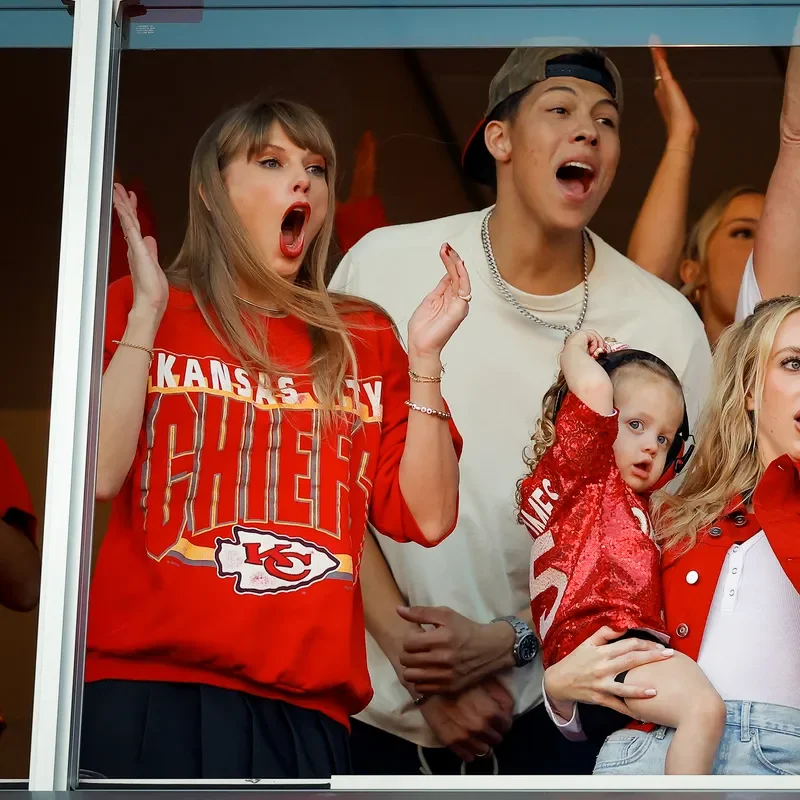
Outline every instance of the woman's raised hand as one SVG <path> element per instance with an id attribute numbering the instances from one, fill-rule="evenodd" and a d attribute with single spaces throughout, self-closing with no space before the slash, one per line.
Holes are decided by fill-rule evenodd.
<path id="1" fill-rule="evenodd" d="M 671 73 L 664 48 L 659 46 L 652 46 L 651 51 L 655 76 L 655 87 L 654 96 L 667 130 L 668 146 L 688 148 L 693 144 L 699 130 L 699 125 L 685 96 L 678 82 Z"/>
<path id="2" fill-rule="evenodd" d="M 463 261 L 455 250 L 445 243 L 440 250 L 440 257 L 446 269 L 446 274 L 431 293 L 425 297 L 412 316 L 408 324 L 409 353 L 424 356 L 438 356 L 444 346 L 468 314 L 471 291 L 470 279 Z"/>
<path id="3" fill-rule="evenodd" d="M 134 308 L 144 313 L 155 313 L 160 319 L 167 305 L 169 286 L 165 275 L 159 264 L 156 241 L 152 236 L 142 237 L 141 231 L 137 215 L 137 198 L 133 192 L 127 192 L 121 184 L 114 184 L 113 204 L 120 221 L 121 227 L 128 246 L 127 255 L 134 288 Z"/>

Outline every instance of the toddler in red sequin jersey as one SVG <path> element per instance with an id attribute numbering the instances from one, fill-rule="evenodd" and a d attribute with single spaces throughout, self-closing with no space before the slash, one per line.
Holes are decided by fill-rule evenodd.
<path id="1" fill-rule="evenodd" d="M 683 394 L 678 378 L 664 362 L 647 352 L 629 350 L 609 356 L 610 345 L 594 331 L 578 331 L 569 337 L 560 358 L 562 374 L 544 397 L 542 415 L 525 458 L 531 473 L 518 484 L 519 518 L 533 536 L 530 580 L 533 623 L 541 642 L 544 668 L 562 659 L 603 625 L 620 632 L 621 638 L 634 636 L 669 643 L 664 631 L 659 554 L 648 513 L 648 496 L 680 452 L 679 432 L 688 435 Z M 616 680 L 655 687 L 650 698 L 625 700 L 630 717 L 677 729 L 666 759 L 666 774 L 710 774 L 725 721 L 725 705 L 695 662 L 677 652 L 669 658 L 621 673 Z M 580 707 L 584 728 L 623 727 L 628 720 L 620 713 L 597 706 Z M 587 718 L 595 714 L 596 725 Z"/>

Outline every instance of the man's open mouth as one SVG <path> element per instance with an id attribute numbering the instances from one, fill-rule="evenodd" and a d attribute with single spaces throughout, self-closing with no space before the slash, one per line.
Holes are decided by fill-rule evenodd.
<path id="1" fill-rule="evenodd" d="M 311 206 L 307 203 L 294 203 L 286 212 L 282 221 L 280 235 L 280 248 L 283 255 L 289 258 L 296 258 L 303 253 L 305 228 L 311 213 Z"/>
<path id="2" fill-rule="evenodd" d="M 580 198 L 587 194 L 590 190 L 593 184 L 595 176 L 595 170 L 590 164 L 580 161 L 567 161 L 558 168 L 556 172 L 556 176 L 560 184 L 570 196 Z"/>

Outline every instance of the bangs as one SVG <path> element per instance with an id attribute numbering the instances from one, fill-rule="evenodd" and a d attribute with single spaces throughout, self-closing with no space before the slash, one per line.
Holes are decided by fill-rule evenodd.
<path id="1" fill-rule="evenodd" d="M 245 153 L 248 160 L 252 160 L 270 144 L 270 132 L 274 123 L 278 123 L 292 143 L 302 149 L 323 157 L 329 171 L 335 168 L 335 153 L 332 140 L 321 118 L 310 108 L 294 102 L 278 100 L 271 101 L 255 100 L 232 111 L 219 136 L 219 160 L 221 169 L 239 153 Z"/>

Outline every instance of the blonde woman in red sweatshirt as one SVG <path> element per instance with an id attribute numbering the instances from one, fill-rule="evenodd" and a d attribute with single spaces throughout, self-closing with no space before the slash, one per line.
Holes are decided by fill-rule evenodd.
<path id="1" fill-rule="evenodd" d="M 315 112 L 294 103 L 256 101 L 223 114 L 200 139 L 191 168 L 188 230 L 177 260 L 164 272 L 159 266 L 154 239 L 140 235 L 135 197 L 116 185 L 114 201 L 128 244 L 131 276 L 113 284 L 108 291 L 97 483 L 98 499 L 113 499 L 111 519 L 93 580 L 89 620 L 81 768 L 112 778 L 175 778 L 324 777 L 349 771 L 348 720 L 371 699 L 358 571 L 367 519 L 391 538 L 432 547 L 456 524 L 459 439 L 441 395 L 441 350 L 467 314 L 471 288 L 463 263 L 446 245 L 440 251 L 447 273 L 409 321 L 407 354 L 390 319 L 373 305 L 325 291 L 324 275 L 334 223 L 336 164 L 331 138 Z"/>

